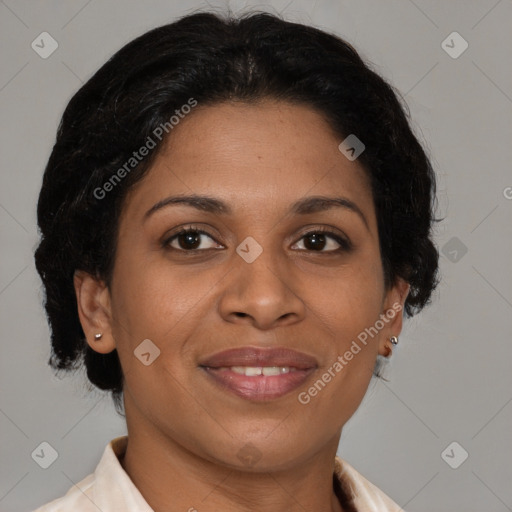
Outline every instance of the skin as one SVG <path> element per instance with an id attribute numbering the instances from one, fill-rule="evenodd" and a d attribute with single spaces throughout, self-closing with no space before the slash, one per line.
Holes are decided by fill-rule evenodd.
<path id="1" fill-rule="evenodd" d="M 319 113 L 307 107 L 269 100 L 253 103 L 228 103 L 196 108 L 174 130 L 146 176 L 130 192 L 123 206 L 111 287 L 80 270 L 74 274 L 80 319 L 90 347 L 103 354 L 118 349 L 125 379 L 124 396 L 129 443 L 122 465 L 153 510 L 244 511 L 342 511 L 332 487 L 334 459 L 343 427 L 362 402 L 378 355 L 390 355 L 389 337 L 402 331 L 402 313 L 398 312 L 306 406 L 296 397 L 311 386 L 350 346 L 357 336 L 396 304 L 403 305 L 410 287 L 402 280 L 385 290 L 374 205 L 368 179 L 358 160 L 350 161 L 337 149 L 341 140 Z M 319 367 L 299 389 L 265 403 L 246 400 L 217 387 L 198 365 L 200 359 L 226 349 L 246 346 L 295 348 L 316 358 Z M 193 194 L 209 195 L 227 203 L 233 209 L 232 215 L 204 212 L 185 205 L 168 205 L 145 219 L 145 212 L 167 196 Z M 301 198 L 318 195 L 353 200 L 367 221 L 349 208 L 334 208 L 306 215 L 288 214 L 290 205 Z M 201 247 L 190 257 L 175 238 L 170 249 L 161 242 L 190 223 L 210 233 L 200 236 Z M 352 250 L 333 251 L 341 246 L 331 237 L 314 249 L 303 234 L 323 226 L 351 240 Z M 133 352 L 144 339 L 149 339 L 162 351 L 152 364 L 144 366 Z M 235 252 L 238 245 L 250 235 L 264 250 L 254 262 L 248 263 Z M 249 442 L 261 458 L 251 467 L 237 456 Z M 93 340 L 96 332 L 103 332 L 102 340 Z"/>

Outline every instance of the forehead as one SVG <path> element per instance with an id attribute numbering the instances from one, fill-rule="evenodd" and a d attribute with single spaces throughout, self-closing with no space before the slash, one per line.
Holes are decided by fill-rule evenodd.
<path id="1" fill-rule="evenodd" d="M 167 195 L 195 193 L 218 197 L 240 212 L 250 207 L 256 210 L 280 209 L 307 195 L 342 195 L 356 202 L 371 216 L 373 205 L 368 176 L 357 160 L 349 161 L 338 149 L 341 140 L 321 114 L 309 107 L 271 100 L 254 103 L 224 103 L 208 106 L 199 105 L 175 126 L 149 171 L 130 196 L 130 209 L 138 214 Z"/>

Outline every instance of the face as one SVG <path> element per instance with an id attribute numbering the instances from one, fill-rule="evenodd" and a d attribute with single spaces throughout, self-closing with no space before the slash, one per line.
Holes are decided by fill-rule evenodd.
<path id="1" fill-rule="evenodd" d="M 342 139 L 334 133 L 320 114 L 306 107 L 267 100 L 255 104 L 229 103 L 197 108 L 176 127 L 151 169 L 127 196 L 120 221 L 115 263 L 110 289 L 97 282 L 97 317 L 83 309 L 80 314 L 88 340 L 100 326 L 104 333 L 102 343 L 91 342 L 92 349 L 107 352 L 117 347 L 125 377 L 124 391 L 127 419 L 141 428 L 151 428 L 203 458 L 233 467 L 243 467 L 245 451 L 256 452 L 261 470 L 296 464 L 337 440 L 346 421 L 353 415 L 366 392 L 378 353 L 386 354 L 385 339 L 399 334 L 405 287 L 404 282 L 385 290 L 374 204 L 368 178 L 358 160 L 350 161 L 337 149 Z M 192 195 L 209 197 L 197 202 L 168 199 Z"/>

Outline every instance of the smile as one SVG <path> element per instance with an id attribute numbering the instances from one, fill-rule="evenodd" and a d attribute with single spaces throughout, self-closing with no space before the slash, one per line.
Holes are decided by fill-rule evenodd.
<path id="1" fill-rule="evenodd" d="M 265 401 L 279 398 L 289 393 L 302 385 L 315 369 L 303 370 L 294 368 L 262 367 L 233 367 L 229 368 L 204 368 L 207 374 L 218 387 L 219 389 L 233 393 L 242 398 L 255 401 Z"/>
<path id="2" fill-rule="evenodd" d="M 270 366 L 264 367 L 234 366 L 232 367 L 224 367 L 219 370 L 230 370 L 238 374 L 243 375 L 250 377 L 263 375 L 266 376 L 274 376 L 288 373 L 291 371 L 297 371 L 297 368 L 291 367 L 284 367 Z"/>
<path id="3" fill-rule="evenodd" d="M 264 401 L 276 399 L 285 395 L 299 387 L 317 368 L 316 360 L 309 355 L 289 349 L 281 348 L 271 348 L 243 347 L 218 353 L 204 360 L 200 365 L 209 379 L 218 389 L 252 401 Z"/>

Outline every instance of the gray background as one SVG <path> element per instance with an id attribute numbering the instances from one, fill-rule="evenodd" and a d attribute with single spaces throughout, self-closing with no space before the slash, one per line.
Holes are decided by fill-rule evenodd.
<path id="1" fill-rule="evenodd" d="M 407 323 L 386 373 L 391 382 L 373 381 L 361 407 L 345 427 L 338 453 L 409 512 L 474 511 L 499 512 L 512 510 L 512 380 L 511 363 L 512 274 L 510 267 L 512 225 L 511 120 L 512 107 L 511 38 L 512 4 L 510 0 L 455 1 L 307 0 L 260 2 L 197 2 L 85 0 L 53 1 L 4 0 L 0 2 L 0 103 L 2 131 L 0 209 L 1 241 L 0 301 L 1 317 L 0 458 L 1 462 L 0 511 L 27 511 L 65 493 L 72 484 L 92 472 L 109 440 L 125 432 L 124 420 L 116 415 L 109 398 L 86 388 L 84 374 L 58 379 L 46 364 L 50 352 L 49 335 L 41 304 L 41 287 L 31 255 L 36 244 L 35 206 L 43 172 L 63 109 L 74 92 L 115 51 L 137 35 L 194 10 L 229 5 L 234 12 L 255 8 L 283 13 L 286 18 L 334 31 L 352 43 L 375 68 L 403 92 L 410 108 L 416 132 L 431 154 L 439 180 L 439 214 L 447 219 L 436 230 L 437 243 L 442 250 L 441 265 L 443 280 L 430 307 Z M 42 59 L 30 46 L 42 31 L 48 31 L 60 46 L 48 59 Z M 58 451 L 58 459 L 46 470 L 35 463 L 30 454 L 45 440 Z M 454 60 L 442 47 L 443 41 L 455 30 L 470 44 L 467 50 Z M 466 450 L 470 457 L 455 470 L 440 455 L 454 441 L 460 444 L 447 454 L 454 465 Z M 450 45 L 461 49 L 459 40 Z"/>

